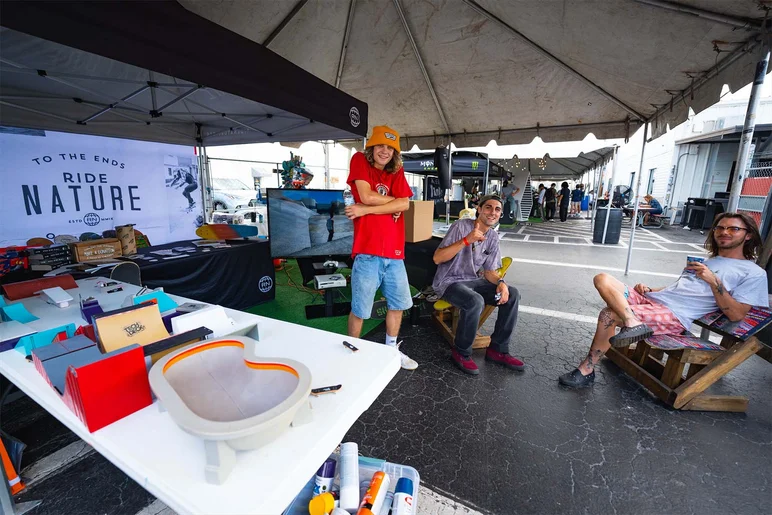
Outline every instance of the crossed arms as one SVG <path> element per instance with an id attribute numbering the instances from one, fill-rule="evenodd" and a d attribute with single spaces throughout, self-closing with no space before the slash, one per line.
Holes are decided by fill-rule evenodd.
<path id="1" fill-rule="evenodd" d="M 356 180 L 355 183 L 361 202 L 362 203 L 347 207 L 347 215 L 350 209 L 356 217 L 371 214 L 388 214 L 401 213 L 409 208 L 409 198 L 397 198 L 386 195 L 382 195 L 372 190 L 368 182 L 363 180 Z"/>

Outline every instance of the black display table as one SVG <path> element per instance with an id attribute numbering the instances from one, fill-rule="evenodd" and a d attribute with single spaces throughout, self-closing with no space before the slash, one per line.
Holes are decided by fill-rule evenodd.
<path id="1" fill-rule="evenodd" d="M 156 262 L 140 259 L 132 260 L 140 266 L 142 284 L 151 288 L 163 287 L 165 292 L 234 309 L 243 309 L 275 299 L 275 274 L 268 241 L 240 240 L 229 241 L 230 247 L 217 249 L 196 248 L 193 252 L 174 252 L 185 257 L 167 259 L 152 252 L 183 247 L 195 247 L 190 239 L 146 248 L 138 249 L 138 253 L 152 257 Z M 25 270 L 10 273 L 0 278 L 0 284 L 22 281 L 42 277 L 44 273 Z M 105 268 L 91 274 L 83 272 L 72 272 L 73 277 L 77 279 L 96 276 L 109 276 L 112 268 Z"/>
<path id="2" fill-rule="evenodd" d="M 275 276 L 273 264 L 270 254 L 270 247 L 268 241 L 235 240 L 227 242 L 232 246 L 227 248 L 211 249 L 198 248 L 183 258 L 164 260 L 159 256 L 158 262 L 152 263 L 135 260 L 140 267 L 143 285 L 153 288 L 163 287 L 165 292 L 234 309 L 243 309 L 275 299 Z M 138 253 L 150 255 L 155 251 L 191 246 L 191 241 L 181 241 L 143 249 L 138 249 Z"/>

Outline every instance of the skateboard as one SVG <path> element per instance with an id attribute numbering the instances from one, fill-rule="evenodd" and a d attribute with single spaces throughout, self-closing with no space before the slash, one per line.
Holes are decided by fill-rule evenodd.
<path id="1" fill-rule="evenodd" d="M 233 239 L 253 237 L 258 235 L 257 227 L 248 225 L 213 224 L 207 224 L 200 227 L 196 230 L 196 234 L 203 239 L 216 240 Z"/>

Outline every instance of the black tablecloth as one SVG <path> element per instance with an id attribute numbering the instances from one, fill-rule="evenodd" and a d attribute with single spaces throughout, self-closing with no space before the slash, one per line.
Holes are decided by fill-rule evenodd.
<path id="1" fill-rule="evenodd" d="M 158 262 L 153 263 L 140 260 L 135 261 L 140 267 L 143 285 L 153 288 L 163 287 L 165 292 L 213 304 L 217 304 L 234 309 L 242 309 L 275 299 L 275 275 L 268 241 L 259 241 L 231 242 L 229 248 L 205 250 L 200 248 L 183 258 L 164 260 L 159 256 L 152 254 L 153 251 L 193 246 L 188 240 L 142 249 L 138 249 L 138 253 L 159 257 Z"/>
<path id="2" fill-rule="evenodd" d="M 140 266 L 142 284 L 151 288 L 163 287 L 165 292 L 212 304 L 216 304 L 235 309 L 243 309 L 275 299 L 275 275 L 268 241 L 240 241 L 230 242 L 230 248 L 204 250 L 198 247 L 194 252 L 175 252 L 175 254 L 190 254 L 182 258 L 164 260 L 163 256 L 151 254 L 155 251 L 195 246 L 188 240 L 140 249 L 137 253 L 151 256 L 156 262 L 139 259 L 133 260 Z M 45 272 L 23 270 L 0 277 L 0 285 L 42 277 Z M 91 274 L 83 272 L 72 272 L 73 278 L 78 279 L 97 276 L 109 277 L 112 268 L 105 268 Z"/>

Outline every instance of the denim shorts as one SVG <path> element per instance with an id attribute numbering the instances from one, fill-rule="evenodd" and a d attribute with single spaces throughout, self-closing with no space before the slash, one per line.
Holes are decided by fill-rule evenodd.
<path id="1" fill-rule="evenodd" d="M 373 255 L 359 254 L 355 258 L 352 270 L 352 313 L 359 318 L 370 319 L 375 295 L 379 287 L 387 302 L 387 306 L 389 310 L 403 311 L 411 308 L 413 304 L 406 272 L 403 260 L 385 258 Z"/>

